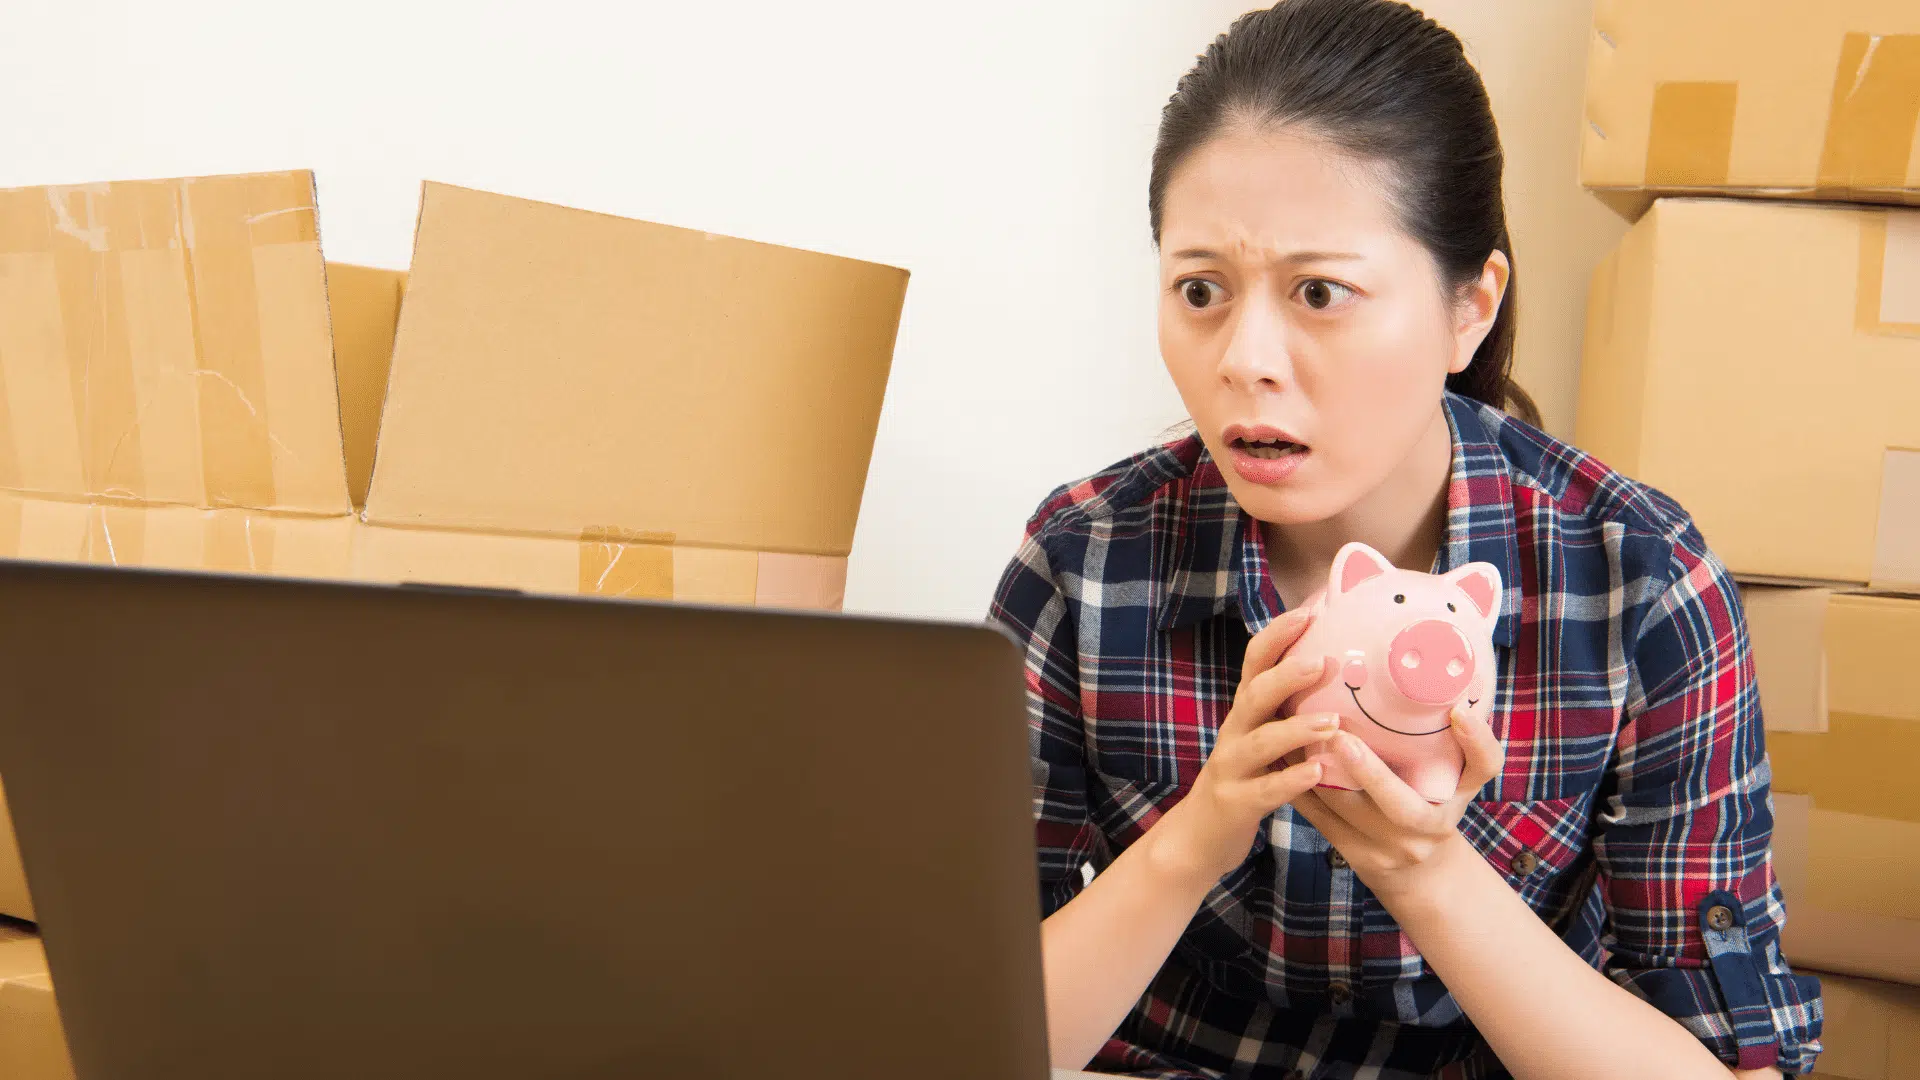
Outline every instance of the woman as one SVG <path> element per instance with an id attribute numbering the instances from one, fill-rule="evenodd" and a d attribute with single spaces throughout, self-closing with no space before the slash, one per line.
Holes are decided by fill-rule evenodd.
<path id="1" fill-rule="evenodd" d="M 1532 412 L 1510 377 L 1516 297 L 1501 192 L 1502 157 L 1485 90 L 1451 32 L 1389 0 L 1287 0 L 1242 18 L 1204 54 L 1165 109 L 1153 163 L 1149 208 L 1161 260 L 1160 348 L 1197 431 L 1056 492 L 1039 508 L 995 598 L 994 617 L 1027 644 L 1050 1029 L 1055 1066 L 1161 1077 L 1759 1077 L 1810 1069 L 1820 1025 L 1818 982 L 1792 974 L 1777 952 L 1784 908 L 1769 863 L 1771 820 L 1761 722 L 1737 591 L 1680 506 L 1501 411 Z M 1490 723 L 1454 716 L 1467 770 L 1452 802 L 1431 806 L 1326 717 L 1275 717 L 1285 699 L 1320 677 L 1323 657 L 1287 654 L 1305 624 L 1295 609 L 1326 579 L 1335 551 L 1353 539 L 1422 571 L 1491 561 L 1508 585 L 1495 635 L 1499 690 Z M 1365 791 L 1317 788 L 1318 764 L 1287 764 L 1316 742 L 1340 754 Z"/>

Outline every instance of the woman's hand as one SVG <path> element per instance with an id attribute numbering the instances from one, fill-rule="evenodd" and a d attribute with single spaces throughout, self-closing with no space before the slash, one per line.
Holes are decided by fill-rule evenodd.
<path id="1" fill-rule="evenodd" d="M 1330 743 L 1362 790 L 1354 791 L 1327 789 L 1310 791 L 1294 801 L 1295 809 L 1325 835 L 1359 877 L 1385 903 L 1422 887 L 1421 882 L 1453 855 L 1472 851 L 1457 828 L 1466 808 L 1485 784 L 1499 774 L 1505 760 L 1502 747 L 1486 723 L 1457 709 L 1451 715 L 1451 736 L 1459 741 L 1466 757 L 1462 776 L 1453 798 L 1440 805 L 1431 804 L 1403 781 L 1358 737 L 1344 732 Z"/>
<path id="2" fill-rule="evenodd" d="M 1328 661 L 1323 657 L 1280 658 L 1305 630 L 1311 618 L 1303 609 L 1283 615 L 1253 637 L 1247 648 L 1240 681 L 1229 712 L 1218 732 L 1214 747 L 1189 793 L 1148 831 L 1144 841 L 1152 846 L 1153 865 L 1186 881 L 1205 881 L 1209 886 L 1246 859 L 1260 826 L 1274 810 L 1310 790 L 1320 780 L 1321 768 L 1316 762 L 1286 766 L 1282 759 L 1338 733 L 1338 717 L 1331 714 L 1274 719 L 1285 700 L 1319 682 Z"/>

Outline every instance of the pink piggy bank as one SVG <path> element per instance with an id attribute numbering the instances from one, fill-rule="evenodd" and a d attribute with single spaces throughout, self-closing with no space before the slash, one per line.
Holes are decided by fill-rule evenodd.
<path id="1" fill-rule="evenodd" d="M 1305 602 L 1315 617 L 1288 654 L 1333 656 L 1322 683 L 1289 699 L 1282 715 L 1338 713 L 1342 729 L 1360 738 L 1399 776 L 1431 803 L 1445 802 L 1455 794 L 1464 765 L 1462 748 L 1450 729 L 1449 713 L 1457 704 L 1484 721 L 1490 710 L 1496 673 L 1491 639 L 1504 586 L 1497 567 L 1477 561 L 1440 576 L 1399 569 L 1366 544 L 1348 543 L 1335 555 L 1328 585 Z M 1323 762 L 1322 787 L 1357 789 L 1359 785 L 1326 746 L 1316 744 L 1305 757 Z"/>

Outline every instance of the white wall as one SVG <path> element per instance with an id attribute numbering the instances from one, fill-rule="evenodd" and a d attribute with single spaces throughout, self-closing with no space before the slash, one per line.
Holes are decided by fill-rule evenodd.
<path id="1" fill-rule="evenodd" d="M 1416 0 L 1416 6 L 1461 36 L 1488 86 L 1507 159 L 1505 185 L 1522 304 L 1516 351 L 1516 375 L 1541 406 L 1547 429 L 1564 439 L 1572 436 L 1586 294 L 1592 270 L 1624 233 L 1628 224 L 1578 186 L 1578 155 L 1584 120 L 1584 75 L 1592 17 L 1592 0 Z"/>
<path id="2" fill-rule="evenodd" d="M 1244 6 L 1211 0 L 979 0 L 963 5 L 877 0 L 736 0 L 732 3 L 438 0 L 336 0 L 307 6 L 235 0 L 11 0 L 0 52 L 0 186 L 305 167 L 319 174 L 323 242 L 330 258 L 404 267 L 420 180 L 433 179 L 901 265 L 914 273 L 856 547 L 849 607 L 973 619 L 981 613 L 1026 515 L 1049 488 L 1133 452 L 1182 415 L 1153 344 L 1154 270 L 1143 203 L 1157 111 L 1197 53 Z M 1471 22 L 1497 96 L 1546 114 L 1578 98 L 1579 60 L 1567 48 L 1585 0 L 1434 0 L 1435 13 Z M 1515 189 L 1531 312 L 1549 312 L 1557 339 L 1522 327 L 1525 345 L 1561 364 L 1567 318 L 1528 235 L 1567 201 L 1577 107 L 1550 149 L 1553 194 L 1534 212 L 1527 182 Z M 1551 416 L 1571 417 L 1571 400 L 1546 392 Z M 1587 244 L 1569 258 L 1590 267 Z"/>

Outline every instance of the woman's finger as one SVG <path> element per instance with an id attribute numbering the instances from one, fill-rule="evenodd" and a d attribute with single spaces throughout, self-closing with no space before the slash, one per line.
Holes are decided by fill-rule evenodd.
<path id="1" fill-rule="evenodd" d="M 1465 760 L 1460 787 L 1474 794 L 1502 772 L 1505 762 L 1504 748 L 1485 721 L 1457 708 L 1451 713 L 1452 733 L 1461 745 Z"/>
<path id="2" fill-rule="evenodd" d="M 1258 725 L 1230 745 L 1228 752 L 1232 755 L 1235 771 L 1244 775 L 1258 775 L 1270 771 L 1282 759 L 1311 745 L 1327 741 L 1339 732 L 1340 717 L 1336 714 L 1306 714 Z"/>
<path id="3" fill-rule="evenodd" d="M 1243 684 L 1237 692 L 1231 709 L 1220 730 L 1220 740 L 1236 737 L 1276 717 L 1288 698 L 1315 685 L 1324 676 L 1329 658 L 1323 655 L 1288 657 Z"/>
<path id="4" fill-rule="evenodd" d="M 1269 813 L 1281 806 L 1297 800 L 1304 794 L 1310 794 L 1322 778 L 1323 768 L 1319 762 L 1311 760 L 1260 776 L 1246 782 L 1250 797 L 1263 813 Z"/>
<path id="5" fill-rule="evenodd" d="M 1464 757 L 1464 765 L 1461 780 L 1454 796 L 1446 805 L 1450 814 L 1455 821 L 1465 813 L 1467 806 L 1475 800 L 1485 785 L 1500 774 L 1504 767 L 1504 748 L 1485 722 L 1474 718 L 1457 708 L 1450 714 L 1451 732 L 1461 745 Z"/>
<path id="6" fill-rule="evenodd" d="M 1384 818 L 1393 825 L 1406 830 L 1423 831 L 1429 827 L 1433 811 L 1432 805 L 1396 774 L 1359 737 L 1344 733 L 1331 742 L 1331 750 L 1338 756 L 1348 772 L 1377 807 Z"/>
<path id="7" fill-rule="evenodd" d="M 1283 613 L 1251 638 L 1244 655 L 1240 683 L 1243 688 L 1257 676 L 1272 668 L 1304 632 L 1311 618 L 1305 608 Z"/>

